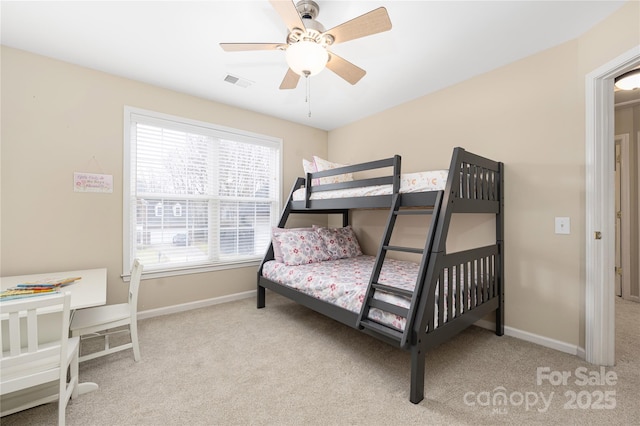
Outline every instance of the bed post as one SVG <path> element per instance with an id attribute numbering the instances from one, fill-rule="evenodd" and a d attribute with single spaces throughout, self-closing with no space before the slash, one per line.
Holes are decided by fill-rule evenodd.
<path id="1" fill-rule="evenodd" d="M 426 361 L 424 352 L 421 348 L 420 342 L 411 347 L 411 378 L 410 401 L 415 404 L 420 403 L 424 398 L 424 385 L 425 365 Z"/>
<path id="2" fill-rule="evenodd" d="M 274 258 L 273 244 L 271 242 L 259 267 L 257 274 L 257 308 L 260 309 L 266 307 L 266 288 L 260 285 L 260 281 L 262 274 L 263 264 L 269 260 L 273 260 Z M 280 216 L 278 224 L 278 228 L 284 228 L 291 211 L 291 203 L 293 199 L 293 193 L 305 183 L 305 179 L 301 178 L 297 178 L 291 190 L 288 198 Z"/>
<path id="3" fill-rule="evenodd" d="M 266 303 L 266 296 L 265 287 L 262 287 L 259 283 L 257 286 L 257 308 L 260 309 L 265 307 Z"/>
<path id="4" fill-rule="evenodd" d="M 499 178 L 497 184 L 498 186 L 497 191 L 499 199 L 499 212 L 496 216 L 496 243 L 498 246 L 498 259 L 499 263 L 498 268 L 498 307 L 496 311 L 496 328 L 495 333 L 500 336 L 504 335 L 504 318 L 505 314 L 504 303 L 504 225 L 504 165 L 501 161 L 499 164 Z"/>

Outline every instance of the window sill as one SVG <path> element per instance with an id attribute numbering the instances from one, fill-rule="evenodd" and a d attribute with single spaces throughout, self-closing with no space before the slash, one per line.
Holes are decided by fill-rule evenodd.
<path id="1" fill-rule="evenodd" d="M 214 272 L 223 270 L 244 268 L 249 267 L 258 267 L 262 260 L 251 260 L 249 261 L 243 261 L 235 263 L 228 263 L 216 265 L 206 265 L 167 269 L 160 269 L 148 271 L 143 271 L 141 279 L 143 280 L 177 276 L 202 273 Z M 130 274 L 120 276 L 126 282 L 130 281 Z"/>

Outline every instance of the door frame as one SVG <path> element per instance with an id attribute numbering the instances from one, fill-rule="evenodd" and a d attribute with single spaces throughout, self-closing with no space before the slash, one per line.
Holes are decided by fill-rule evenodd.
<path id="1" fill-rule="evenodd" d="M 615 229 L 614 142 L 614 78 L 640 64 L 640 44 L 604 65 L 586 75 L 585 102 L 586 109 L 585 168 L 585 305 L 585 358 L 589 363 L 611 366 L 615 364 L 615 297 L 614 293 L 615 281 Z"/>

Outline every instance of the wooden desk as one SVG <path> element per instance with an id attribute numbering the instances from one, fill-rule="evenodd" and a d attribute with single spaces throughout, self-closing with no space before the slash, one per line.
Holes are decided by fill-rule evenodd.
<path id="1" fill-rule="evenodd" d="M 81 277 L 81 279 L 60 288 L 62 292 L 71 292 L 71 305 L 72 315 L 74 310 L 78 309 L 106 304 L 106 291 L 107 285 L 106 268 L 99 269 L 79 270 L 50 273 L 3 277 L 0 278 L 0 288 L 4 290 L 15 286 L 19 284 L 48 279 L 60 279 L 74 277 Z M 14 412 L 44 403 L 43 398 L 47 399 L 47 402 L 57 401 L 58 382 L 52 382 L 52 384 L 17 392 L 2 396 L 1 403 L 3 416 Z M 79 394 L 87 393 L 98 389 L 98 384 L 90 382 L 78 383 Z M 59 334 L 60 323 L 48 325 L 54 328 L 50 329 Z M 2 309 L 0 304 L 0 313 Z"/>

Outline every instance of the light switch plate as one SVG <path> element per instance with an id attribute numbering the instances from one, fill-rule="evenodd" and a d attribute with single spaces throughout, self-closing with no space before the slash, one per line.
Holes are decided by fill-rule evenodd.
<path id="1" fill-rule="evenodd" d="M 570 234 L 570 218 L 568 217 L 556 217 L 555 220 L 555 233 L 558 234 Z"/>

